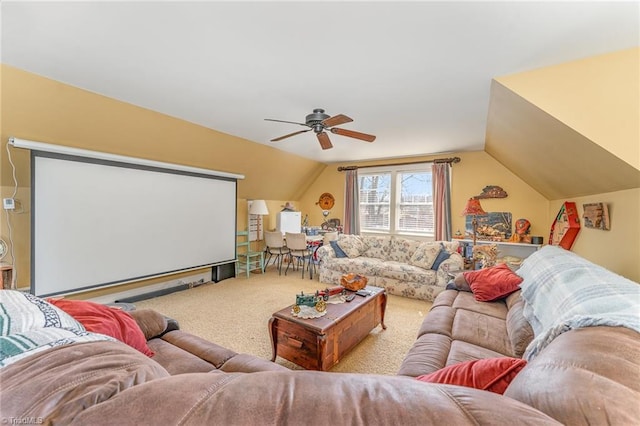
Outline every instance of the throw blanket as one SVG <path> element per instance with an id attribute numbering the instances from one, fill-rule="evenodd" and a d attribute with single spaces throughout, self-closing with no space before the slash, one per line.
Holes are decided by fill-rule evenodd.
<path id="1" fill-rule="evenodd" d="M 33 295 L 14 290 L 0 290 L 0 367 L 4 367 L 33 354 L 58 346 L 93 341 L 115 340 L 110 337 L 100 334 L 87 332 L 83 326 L 68 314 L 45 301 Z"/>
<path id="2" fill-rule="evenodd" d="M 572 329 L 593 326 L 617 326 L 630 328 L 640 333 L 640 285 L 590 262 L 571 252 L 555 246 L 546 246 L 525 260 L 517 273 L 524 279 L 521 284 L 522 296 L 525 302 L 523 313 L 532 326 L 535 336 L 525 352 L 524 358 L 530 361 L 557 336 Z"/>

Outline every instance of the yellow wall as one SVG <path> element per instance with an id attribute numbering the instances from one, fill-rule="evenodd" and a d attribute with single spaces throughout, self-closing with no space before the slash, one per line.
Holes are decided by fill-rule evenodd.
<path id="1" fill-rule="evenodd" d="M 281 151 L 271 147 L 219 132 L 162 114 L 102 96 L 2 64 L 0 68 L 0 91 L 2 109 L 0 113 L 0 183 L 1 197 L 9 197 L 13 191 L 13 179 L 5 148 L 10 135 L 18 138 L 198 167 L 240 174 L 246 177 L 238 183 L 238 198 L 285 200 L 299 196 L 324 168 L 324 164 Z M 30 174 L 29 151 L 11 148 L 19 186 L 16 197 L 24 209 L 24 213 L 11 213 L 11 223 L 13 227 L 19 286 L 29 286 L 30 226 Z M 8 228 L 3 211 L 1 237 L 8 241 Z"/>
<path id="2" fill-rule="evenodd" d="M 564 200 L 554 200 L 549 203 L 549 217 L 554 220 L 564 201 L 575 202 L 580 218 L 581 227 L 571 249 L 574 252 L 587 259 L 634 281 L 640 282 L 640 189 L 629 190 L 600 194 Z M 609 206 L 610 230 L 608 231 L 584 227 L 583 212 L 583 205 L 589 203 L 605 203 Z"/>
<path id="3" fill-rule="evenodd" d="M 514 221 L 520 218 L 527 218 L 531 223 L 531 235 L 542 235 L 547 239 L 549 227 L 548 201 L 524 182 L 483 151 L 466 152 L 434 156 L 415 157 L 408 159 L 397 160 L 394 162 L 415 161 L 428 161 L 432 159 L 459 156 L 462 162 L 452 165 L 452 221 L 454 234 L 458 228 L 464 233 L 465 218 L 460 215 L 468 199 L 481 193 L 483 188 L 488 185 L 499 185 L 508 193 L 508 197 L 501 199 L 482 199 L 481 203 L 485 211 L 498 211 L 511 212 Z M 345 179 L 345 173 L 336 171 L 338 166 L 356 165 L 360 166 L 380 164 L 384 162 L 378 162 L 331 164 L 310 187 L 305 196 L 299 201 L 303 215 L 308 212 L 311 224 L 318 225 L 323 221 L 322 210 L 315 204 L 322 193 L 331 192 L 337 200 L 330 217 L 338 217 L 343 222 Z M 391 164 L 395 161 L 384 161 Z"/>
<path id="4" fill-rule="evenodd" d="M 285 202 L 290 201 L 305 215 L 309 214 L 310 224 L 318 225 L 324 221 L 321 210 L 316 204 L 321 193 L 330 192 L 335 196 L 336 203 L 329 217 L 343 220 L 344 200 L 344 173 L 336 171 L 339 164 L 326 165 L 161 114 L 82 90 L 3 65 L 0 69 L 1 108 L 0 113 L 0 177 L 2 198 L 9 196 L 13 190 L 11 171 L 4 148 L 9 136 L 75 147 L 243 174 L 247 177 L 238 184 L 238 229 L 246 229 L 246 199 L 266 199 L 270 214 L 264 219 L 267 229 L 275 229 L 275 216 Z M 459 215 L 469 197 L 479 194 L 486 185 L 499 185 L 510 195 L 506 198 L 481 200 L 485 211 L 511 211 L 514 220 L 524 217 L 532 223 L 531 234 L 543 236 L 546 244 L 552 221 L 562 200 L 548 200 L 486 152 L 481 151 L 417 157 L 397 161 L 426 161 L 436 158 L 458 156 L 463 160 L 452 167 L 452 194 L 453 230 L 464 230 L 464 218 Z M 612 231 L 582 230 L 574 247 L 574 252 L 639 282 L 639 189 L 633 189 L 573 199 L 577 202 L 610 202 Z M 27 150 L 12 150 L 19 184 L 17 199 L 21 201 L 23 210 L 11 214 L 20 286 L 29 286 L 30 217 L 29 192 L 29 158 Z M 635 156 L 638 147 L 607 146 L 623 155 Z M 3 215 L 1 234 L 3 239 L 8 240 L 8 229 Z M 639 164 L 632 158 L 624 160 L 632 164 Z M 381 164 L 368 162 L 355 165 Z M 585 116 L 584 121 L 597 120 Z"/>
<path id="5" fill-rule="evenodd" d="M 640 168 L 640 46 L 636 48 L 615 52 L 503 77 L 496 78 L 496 80 L 550 115 L 636 168 Z"/>

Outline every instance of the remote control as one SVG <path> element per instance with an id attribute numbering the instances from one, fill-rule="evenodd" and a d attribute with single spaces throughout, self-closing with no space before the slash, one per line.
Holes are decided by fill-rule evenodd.
<path id="1" fill-rule="evenodd" d="M 355 294 L 349 294 L 351 295 L 347 295 L 345 299 L 347 301 L 345 302 L 350 302 L 355 298 Z"/>
<path id="2" fill-rule="evenodd" d="M 364 290 L 359 290 L 355 293 L 359 296 L 365 297 L 370 295 L 371 294 L 370 291 Z"/>

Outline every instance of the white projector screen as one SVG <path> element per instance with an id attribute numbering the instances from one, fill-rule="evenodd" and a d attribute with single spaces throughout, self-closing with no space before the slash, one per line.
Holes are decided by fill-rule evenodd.
<path id="1" fill-rule="evenodd" d="M 234 261 L 236 242 L 236 179 L 174 170 L 36 151 L 32 151 L 32 231 L 31 292 L 39 297 L 73 292 Z"/>

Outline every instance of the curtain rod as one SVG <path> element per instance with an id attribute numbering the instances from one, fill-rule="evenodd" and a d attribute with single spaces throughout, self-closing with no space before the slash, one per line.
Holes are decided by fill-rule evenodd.
<path id="1" fill-rule="evenodd" d="M 337 170 L 339 171 L 356 170 L 360 168 L 382 167 L 389 166 L 418 164 L 431 163 L 457 163 L 462 160 L 458 157 L 453 157 L 449 158 L 445 158 L 437 159 L 426 161 L 404 162 L 396 163 L 380 164 L 363 166 L 343 166 L 345 167 L 340 166 Z"/>

